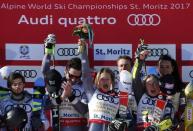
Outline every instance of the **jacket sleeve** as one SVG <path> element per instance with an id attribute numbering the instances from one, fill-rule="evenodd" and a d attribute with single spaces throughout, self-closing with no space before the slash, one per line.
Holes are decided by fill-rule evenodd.
<path id="1" fill-rule="evenodd" d="M 46 71 L 48 71 L 50 69 L 51 59 L 51 55 L 47 54 L 45 54 L 42 61 L 41 70 L 44 75 L 45 75 Z"/>
<path id="2" fill-rule="evenodd" d="M 81 99 L 82 100 L 80 100 L 73 95 L 72 96 L 68 98 L 70 102 L 71 102 L 73 106 L 79 113 L 84 114 L 88 112 L 88 106 L 87 102 L 88 104 L 88 99 L 85 93 L 83 93 Z"/>
<path id="3" fill-rule="evenodd" d="M 174 108 L 172 102 L 173 101 L 168 100 L 166 106 L 165 105 L 164 115 L 163 119 L 167 118 L 171 118 L 172 121 L 174 118 Z"/>
<path id="4" fill-rule="evenodd" d="M 85 90 L 85 92 L 89 100 L 90 100 L 90 99 L 94 93 L 95 90 L 93 86 L 93 83 L 92 70 L 89 65 L 89 61 L 87 53 L 87 49 L 85 45 L 85 48 L 83 52 L 84 53 L 80 53 L 80 58 L 82 61 L 82 76 L 83 86 Z"/>
<path id="5" fill-rule="evenodd" d="M 145 89 L 141 79 L 141 72 L 140 74 L 142 67 L 143 63 L 144 62 L 138 59 L 137 58 L 134 64 L 132 73 L 133 79 L 133 91 L 138 105 L 140 99 L 145 92 Z"/>

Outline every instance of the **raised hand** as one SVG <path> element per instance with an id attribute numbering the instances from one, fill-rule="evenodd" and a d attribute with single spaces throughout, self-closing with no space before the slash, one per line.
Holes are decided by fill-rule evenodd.
<path id="1" fill-rule="evenodd" d="M 54 49 L 56 42 L 56 38 L 55 34 L 48 34 L 47 38 L 44 40 L 45 52 L 47 54 L 53 55 L 54 53 Z"/>
<path id="2" fill-rule="evenodd" d="M 146 44 L 144 44 L 144 40 L 140 39 L 140 42 L 142 43 L 139 44 L 137 49 L 135 53 L 135 58 L 139 58 L 141 60 L 145 60 L 150 52 L 148 49 L 148 45 Z"/>
<path id="3" fill-rule="evenodd" d="M 64 100 L 66 98 L 70 97 L 72 94 L 72 85 L 70 81 L 66 81 L 68 82 L 63 82 L 61 86 L 63 89 L 62 96 L 61 94 L 61 99 Z"/>

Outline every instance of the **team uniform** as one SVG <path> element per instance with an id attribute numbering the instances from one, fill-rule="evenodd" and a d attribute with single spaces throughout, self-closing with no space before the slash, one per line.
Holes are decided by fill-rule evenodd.
<path id="1" fill-rule="evenodd" d="M 34 110 L 33 104 L 32 106 L 33 100 L 31 93 L 30 95 L 26 90 L 25 92 L 24 90 L 22 99 L 18 100 L 14 99 L 11 94 L 7 95 L 4 99 L 0 101 L 0 113 L 2 116 L 7 114 L 6 113 L 8 112 L 15 107 L 19 107 L 24 109 L 27 114 L 28 119 L 27 123 L 23 129 L 24 131 L 28 130 L 26 131 L 32 130 L 32 123 L 36 121 L 31 121 L 33 113 L 33 108 Z M 49 123 L 42 110 L 39 110 L 40 114 L 40 117 L 41 121 L 45 128 L 45 130 L 47 130 L 49 126 Z M 5 128 L 1 129 L 4 130 L 8 130 Z"/>
<path id="2" fill-rule="evenodd" d="M 141 78 L 141 72 L 140 72 L 142 68 L 143 62 L 142 60 L 136 59 L 133 69 L 133 82 L 134 88 L 133 88 L 136 100 L 138 101 L 137 114 L 137 129 L 140 130 L 141 130 L 151 125 L 158 125 L 160 122 L 162 120 L 167 116 L 171 117 L 172 122 L 174 118 L 174 113 L 178 110 L 174 107 L 174 101 L 167 99 L 166 95 L 165 94 L 157 95 L 160 97 L 151 97 L 147 95 L 143 84 Z M 179 98 L 176 102 L 175 100 L 175 107 L 178 102 L 179 104 Z M 160 107 L 159 104 L 160 103 L 165 106 Z M 159 116 L 157 116 L 158 114 L 155 115 L 156 112 L 159 112 Z M 156 118 L 153 117 L 156 116 Z M 157 117 L 158 119 L 158 120 L 156 119 Z"/>
<path id="3" fill-rule="evenodd" d="M 174 116 L 174 111 L 173 106 L 171 102 L 172 101 L 167 100 L 166 97 L 161 94 L 156 97 L 152 97 L 148 95 L 145 93 L 142 97 L 140 101 L 139 102 L 137 112 L 137 129 L 140 130 L 145 128 L 151 125 L 157 125 L 163 120 L 166 118 L 171 118 L 171 120 Z"/>
<path id="4" fill-rule="evenodd" d="M 88 106 L 89 108 L 89 131 L 106 131 L 108 127 L 108 124 L 113 120 L 114 120 L 118 111 L 119 105 L 119 97 L 115 95 L 111 95 L 106 93 L 103 93 L 97 89 L 93 95 L 93 96 L 89 102 Z"/>
<path id="5" fill-rule="evenodd" d="M 54 106 L 58 106 L 59 108 L 59 120 L 60 130 L 63 131 L 82 131 L 86 129 L 87 125 L 87 117 L 86 113 L 88 112 L 88 104 L 87 106 L 88 100 L 87 95 L 86 95 L 84 87 L 82 83 L 84 83 L 84 81 L 82 82 L 77 83 L 73 85 L 72 86 L 73 94 L 75 98 L 74 99 L 70 99 L 66 98 L 65 100 L 60 103 L 57 102 L 56 99 L 50 98 L 51 101 Z M 48 71 L 50 67 L 49 63 L 50 63 L 51 56 L 49 54 L 45 54 L 42 64 L 42 71 L 44 72 Z M 52 111 L 52 108 L 51 109 Z"/>
<path id="6" fill-rule="evenodd" d="M 83 76 L 83 78 L 84 82 L 83 82 L 87 96 L 89 100 L 88 104 L 89 112 L 89 116 L 88 120 L 89 124 L 89 131 L 107 131 L 109 127 L 113 120 L 118 119 L 130 119 L 131 121 L 132 116 L 130 112 L 130 109 L 127 108 L 126 116 L 123 117 L 119 112 L 120 107 L 120 103 L 119 90 L 115 92 L 116 91 L 112 91 L 104 92 L 93 85 L 93 82 L 91 74 L 91 70 L 89 66 L 88 56 L 87 55 L 86 50 L 84 50 L 84 52 L 80 55 L 81 57 L 83 70 L 82 68 Z M 115 88 L 119 89 L 119 85 L 118 83 L 115 87 Z"/>

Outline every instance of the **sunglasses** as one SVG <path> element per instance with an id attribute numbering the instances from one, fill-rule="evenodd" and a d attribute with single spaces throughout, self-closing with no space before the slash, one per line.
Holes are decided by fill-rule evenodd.
<path id="1" fill-rule="evenodd" d="M 69 77 L 70 78 L 80 79 L 81 75 L 80 76 L 76 76 L 72 74 L 69 72 L 68 71 Z"/>

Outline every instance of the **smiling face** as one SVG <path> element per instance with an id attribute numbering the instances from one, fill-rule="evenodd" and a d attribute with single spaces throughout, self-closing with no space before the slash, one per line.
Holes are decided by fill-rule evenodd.
<path id="1" fill-rule="evenodd" d="M 80 81 L 81 79 L 81 71 L 73 68 L 70 68 L 67 72 L 67 79 L 73 83 L 71 84 L 75 84 L 75 83 Z"/>
<path id="2" fill-rule="evenodd" d="M 160 60 L 158 63 L 158 70 L 161 76 L 168 75 L 168 74 L 172 74 L 173 70 L 173 67 L 171 61 L 167 60 Z"/>
<path id="3" fill-rule="evenodd" d="M 160 92 L 159 81 L 153 76 L 151 76 L 147 78 L 145 82 L 145 85 L 148 96 L 149 94 L 152 98 L 153 97 L 157 96 Z"/>
<path id="4" fill-rule="evenodd" d="M 117 61 L 117 65 L 119 72 L 123 70 L 131 71 L 131 62 L 127 59 L 122 58 Z"/>

